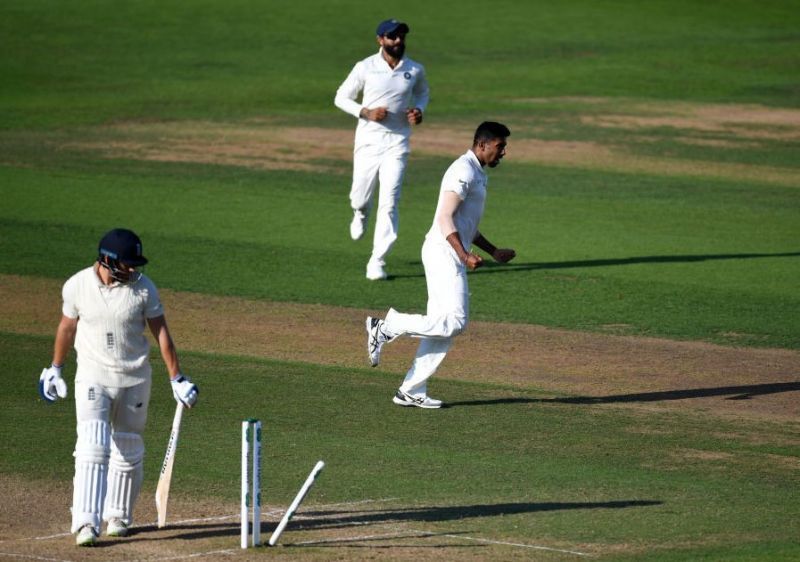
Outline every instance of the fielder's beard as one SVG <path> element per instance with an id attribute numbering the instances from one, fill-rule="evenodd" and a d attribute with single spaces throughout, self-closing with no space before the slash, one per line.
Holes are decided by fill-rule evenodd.
<path id="1" fill-rule="evenodd" d="M 404 42 L 399 44 L 391 46 L 384 46 L 384 51 L 388 54 L 393 58 L 398 60 L 402 58 L 404 54 L 405 46 Z"/>

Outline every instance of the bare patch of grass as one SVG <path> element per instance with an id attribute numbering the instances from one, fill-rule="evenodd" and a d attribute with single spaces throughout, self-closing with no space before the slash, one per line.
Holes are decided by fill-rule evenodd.
<path id="1" fill-rule="evenodd" d="M 95 152 L 105 157 L 168 162 L 191 162 L 263 169 L 298 170 L 343 175 L 348 173 L 352 156 L 353 130 L 312 127 L 295 127 L 261 119 L 234 123 L 197 121 L 116 123 L 94 130 L 90 136 L 103 138 L 56 140 L 59 149 Z M 658 103 L 630 101 L 624 104 L 596 98 L 567 98 L 563 100 L 541 100 L 541 103 L 568 103 L 576 107 L 569 117 L 589 127 L 623 131 L 642 142 L 655 142 L 659 137 L 653 133 L 660 128 L 678 131 L 677 142 L 689 145 L 737 149 L 761 145 L 764 141 L 800 142 L 800 110 L 770 108 L 753 105 L 708 105 L 671 102 Z M 773 166 L 684 159 L 671 157 L 633 154 L 622 144 L 610 141 L 550 140 L 535 138 L 536 122 L 523 122 L 514 125 L 515 134 L 509 146 L 509 158 L 522 162 L 600 170 L 673 176 L 693 176 L 756 181 L 795 186 L 800 184 L 800 171 Z M 468 148 L 475 123 L 425 123 L 412 136 L 412 149 L 418 154 L 453 157 Z M 525 101 L 536 105 L 536 99 Z"/>

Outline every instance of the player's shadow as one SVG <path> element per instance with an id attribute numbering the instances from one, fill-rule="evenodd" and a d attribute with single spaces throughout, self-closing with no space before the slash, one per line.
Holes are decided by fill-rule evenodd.
<path id="1" fill-rule="evenodd" d="M 723 397 L 727 400 L 744 400 L 763 395 L 795 391 L 800 391 L 800 381 L 793 382 L 767 383 L 761 384 L 674 390 L 601 396 L 586 396 L 543 398 L 532 398 L 516 397 L 449 402 L 447 406 L 452 407 L 531 403 L 553 403 L 587 405 L 615 403 L 652 402 L 713 397 Z"/>
<path id="2" fill-rule="evenodd" d="M 459 521 L 471 518 L 496 517 L 501 516 L 569 510 L 621 509 L 661 505 L 664 502 L 652 500 L 621 500 L 600 502 L 529 502 L 441 506 L 434 506 L 352 511 L 337 511 L 325 510 L 305 512 L 303 520 L 295 523 L 295 529 L 337 528 L 355 525 L 394 523 L 405 522 L 436 522 Z"/>
<path id="3" fill-rule="evenodd" d="M 387 523 L 414 522 L 436 522 L 459 521 L 471 518 L 494 517 L 518 514 L 539 513 L 569 510 L 624 509 L 662 505 L 663 501 L 649 500 L 619 500 L 599 502 L 530 502 L 416 507 L 352 511 L 332 510 L 305 510 L 292 521 L 291 525 L 294 530 L 331 529 Z M 238 536 L 240 532 L 239 522 L 204 522 L 181 523 L 160 530 L 154 525 L 135 527 L 130 535 L 139 541 L 186 540 Z M 274 522 L 261 524 L 262 540 L 266 541 L 276 526 Z"/>
<path id="4" fill-rule="evenodd" d="M 785 252 L 781 253 L 753 253 L 680 255 L 652 256 L 636 256 L 624 258 L 614 258 L 579 260 L 551 262 L 529 262 L 521 263 L 512 261 L 506 264 L 497 263 L 488 258 L 484 259 L 483 266 L 472 272 L 473 275 L 500 273 L 510 273 L 519 271 L 540 270 L 552 270 L 576 268 L 604 267 L 643 264 L 681 263 L 690 263 L 719 260 L 754 259 L 788 257 L 800 257 L 800 252 Z M 424 273 L 419 273 L 402 275 L 393 275 L 389 278 L 405 278 L 424 277 Z M 421 266 L 421 262 L 417 260 L 409 263 Z"/>

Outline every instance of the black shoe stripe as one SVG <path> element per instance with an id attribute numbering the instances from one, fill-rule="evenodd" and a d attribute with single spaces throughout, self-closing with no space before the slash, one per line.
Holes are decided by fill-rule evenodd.
<path id="1" fill-rule="evenodd" d="M 397 397 L 407 402 L 410 402 L 416 404 L 424 404 L 424 398 L 417 398 L 410 395 L 400 390 L 398 390 L 396 394 Z"/>

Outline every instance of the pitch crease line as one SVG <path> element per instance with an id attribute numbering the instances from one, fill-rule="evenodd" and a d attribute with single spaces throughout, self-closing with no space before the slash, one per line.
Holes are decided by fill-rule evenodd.
<path id="1" fill-rule="evenodd" d="M 73 562 L 68 559 L 50 558 L 33 555 L 22 554 L 14 553 L 0 552 L 0 556 L 7 557 L 5 556 L 11 557 L 32 560 L 37 560 L 45 562 Z"/>
<path id="2" fill-rule="evenodd" d="M 0 540 L 0 543 L 21 542 L 28 541 L 43 540 L 47 540 L 56 538 L 60 538 L 69 536 L 73 533 L 59 533 L 54 535 L 34 537 L 26 537 L 7 539 Z"/>
<path id="3" fill-rule="evenodd" d="M 462 535 L 443 534 L 437 536 L 443 536 L 451 538 L 468 540 L 490 544 L 494 544 L 508 546 L 525 548 L 557 552 L 576 555 L 577 556 L 592 556 L 591 554 L 582 552 L 543 546 L 539 545 L 533 545 L 521 543 L 516 543 L 473 537 Z"/>
<path id="4" fill-rule="evenodd" d="M 379 539 L 390 538 L 405 537 L 409 538 L 425 538 L 438 535 L 435 533 L 411 531 L 416 537 L 410 537 L 408 531 L 400 531 L 398 532 L 368 535 L 364 535 L 356 537 L 324 539 L 311 541 L 304 541 L 293 543 L 290 546 L 303 546 L 322 545 L 330 543 L 336 543 L 355 542 Z"/>
<path id="5" fill-rule="evenodd" d="M 156 560 L 180 560 L 210 556 L 221 555 L 234 555 L 239 551 L 232 549 L 225 549 L 221 550 L 212 551 L 195 553 L 184 555 L 179 555 L 157 558 L 135 559 L 130 559 L 122 562 L 142 562 Z"/>
<path id="6" fill-rule="evenodd" d="M 369 499 L 351 502 L 344 502 L 331 504 L 327 504 L 315 506 L 313 506 L 317 509 L 327 509 L 335 507 L 346 506 L 353 506 L 362 504 L 377 503 L 381 503 L 385 502 L 398 500 L 400 498 L 382 498 L 380 499 Z"/>

